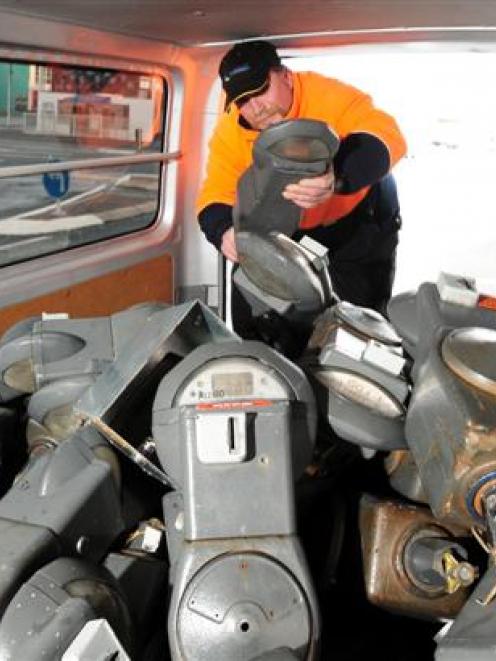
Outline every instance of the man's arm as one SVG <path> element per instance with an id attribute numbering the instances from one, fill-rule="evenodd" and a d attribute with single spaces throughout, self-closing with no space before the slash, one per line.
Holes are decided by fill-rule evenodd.
<path id="1" fill-rule="evenodd" d="M 336 192 L 344 194 L 356 192 L 365 186 L 374 184 L 387 174 L 391 169 L 406 152 L 406 142 L 394 118 L 374 105 L 370 96 L 350 86 L 344 86 L 345 91 L 343 106 L 335 129 L 342 136 L 339 149 L 334 160 L 334 166 L 337 183 Z"/>
<path id="2" fill-rule="evenodd" d="M 212 203 L 201 210 L 198 216 L 200 227 L 209 242 L 211 243 L 219 250 L 221 249 L 222 235 L 233 225 L 232 212 L 233 206 L 221 203 Z"/>
<path id="3" fill-rule="evenodd" d="M 333 79 L 328 89 L 328 96 L 321 99 L 322 105 L 328 104 L 335 114 L 333 127 L 341 137 L 340 146 L 333 163 L 334 172 L 314 179 L 304 179 L 287 187 L 283 196 L 302 208 L 311 209 L 328 200 L 334 193 L 344 195 L 354 193 L 367 186 L 373 185 L 389 172 L 392 167 L 406 152 L 406 144 L 402 134 L 394 118 L 383 111 L 375 107 L 370 96 L 351 86 Z"/>
<path id="4" fill-rule="evenodd" d="M 200 213 L 198 218 L 201 229 L 210 243 L 211 243 L 229 259 L 234 262 L 238 261 L 234 237 L 234 233 L 232 215 L 232 206 L 220 203 L 213 203 L 204 208 Z"/>
<path id="5" fill-rule="evenodd" d="M 239 177 L 245 169 L 243 162 L 237 150 L 237 137 L 226 113 L 220 119 L 209 144 L 209 155 L 206 175 L 197 200 L 198 219 L 201 229 L 209 241 L 230 260 L 237 261 L 237 257 L 234 239 L 232 212 L 236 197 L 236 188 Z"/>
<path id="6" fill-rule="evenodd" d="M 390 154 L 387 145 L 377 137 L 368 133 L 356 132 L 343 139 L 334 160 L 334 166 L 338 185 L 336 192 L 343 194 L 353 193 L 368 185 L 374 184 L 389 172 L 392 166 Z"/>

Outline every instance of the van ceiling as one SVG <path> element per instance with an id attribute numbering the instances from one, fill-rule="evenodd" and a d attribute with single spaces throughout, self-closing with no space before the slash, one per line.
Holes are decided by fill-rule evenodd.
<path id="1" fill-rule="evenodd" d="M 496 1 L 492 0 L 285 0 L 174 0 L 0 0 L 0 10 L 69 23 L 184 46 L 222 42 L 260 36 L 275 36 L 344 31 L 435 27 L 433 28 L 496 27 Z"/>

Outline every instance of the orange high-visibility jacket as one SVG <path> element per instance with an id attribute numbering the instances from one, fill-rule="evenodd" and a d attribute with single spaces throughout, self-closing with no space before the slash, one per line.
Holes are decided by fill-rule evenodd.
<path id="1" fill-rule="evenodd" d="M 389 169 L 406 153 L 406 143 L 394 119 L 386 113 L 374 107 L 370 96 L 347 84 L 312 72 L 293 72 L 293 102 L 286 119 L 306 118 L 324 121 L 342 139 L 356 133 L 369 134 L 382 141 L 389 154 Z M 239 124 L 239 112 L 234 103 L 220 118 L 209 144 L 210 150 L 206 176 L 200 191 L 197 203 L 198 214 L 210 204 L 220 203 L 234 206 L 236 199 L 236 188 L 239 177 L 252 164 L 252 145 L 260 132 L 245 128 Z M 303 212 L 299 227 L 310 228 L 323 224 L 329 224 L 346 215 L 365 197 L 370 186 L 366 186 L 348 194 L 334 194 L 329 200 L 314 208 Z"/>

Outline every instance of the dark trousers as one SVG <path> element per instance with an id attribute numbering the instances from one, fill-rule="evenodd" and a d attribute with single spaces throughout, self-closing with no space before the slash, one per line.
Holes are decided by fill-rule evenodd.
<path id="1" fill-rule="evenodd" d="M 361 306 L 372 308 L 384 314 L 391 295 L 395 271 L 398 232 L 401 224 L 396 186 L 393 175 L 388 175 L 370 189 L 367 195 L 352 212 L 334 224 L 296 232 L 292 238 L 297 241 L 305 234 L 329 248 L 329 269 L 334 290 L 339 298 Z M 250 308 L 238 290 L 233 285 L 231 307 L 234 331 L 246 339 L 265 339 L 264 324 L 276 322 L 268 316 L 263 320 L 253 321 Z"/>

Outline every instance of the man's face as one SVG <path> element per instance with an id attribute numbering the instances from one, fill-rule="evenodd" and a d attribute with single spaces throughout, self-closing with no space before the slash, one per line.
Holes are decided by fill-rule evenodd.
<path id="1" fill-rule="evenodd" d="M 292 104 L 293 96 L 293 88 L 291 72 L 285 69 L 280 71 L 270 71 L 269 78 L 269 86 L 263 93 L 249 97 L 247 100 L 242 99 L 236 103 L 241 115 L 252 128 L 258 130 L 262 130 L 273 124 L 283 120 L 287 114 Z"/>

